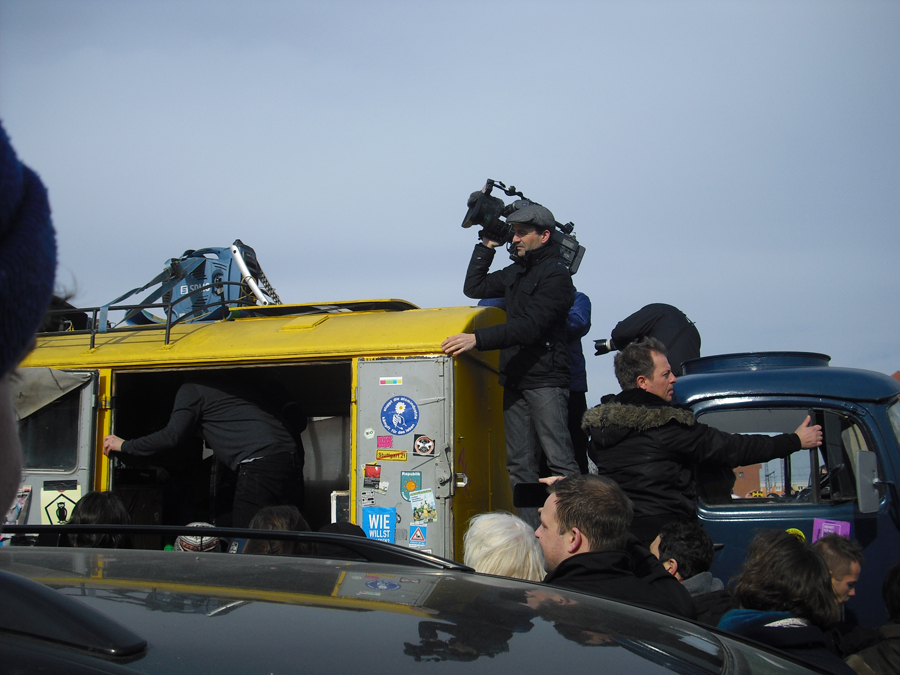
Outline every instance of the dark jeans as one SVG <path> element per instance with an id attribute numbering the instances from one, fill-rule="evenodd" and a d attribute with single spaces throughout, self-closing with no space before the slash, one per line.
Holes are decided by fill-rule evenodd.
<path id="1" fill-rule="evenodd" d="M 585 392 L 577 392 L 571 391 L 568 406 L 568 426 L 574 450 L 575 459 L 582 474 L 589 473 L 587 450 L 588 444 L 588 437 L 581 427 L 582 419 L 587 408 Z"/>
<path id="2" fill-rule="evenodd" d="M 297 506 L 302 512 L 303 502 L 303 463 L 298 452 L 286 452 L 267 456 L 239 465 L 238 476 L 233 506 L 232 527 L 246 528 L 255 514 L 263 507 L 288 504 Z"/>
<path id="3" fill-rule="evenodd" d="M 504 388 L 503 404 L 506 445 L 506 462 L 511 484 L 538 482 L 539 475 L 539 458 L 542 450 L 552 475 L 568 476 L 581 473 L 574 457 L 574 452 L 568 428 L 568 390 L 555 387 L 523 390 Z M 518 508 L 519 517 L 536 528 L 540 523 L 537 508 Z"/>

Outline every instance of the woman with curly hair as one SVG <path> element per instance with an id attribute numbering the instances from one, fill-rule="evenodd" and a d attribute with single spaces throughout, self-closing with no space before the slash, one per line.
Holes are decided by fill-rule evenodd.
<path id="1" fill-rule="evenodd" d="M 839 620 L 839 609 L 827 566 L 821 556 L 793 534 L 777 530 L 764 530 L 756 535 L 748 548 L 747 560 L 737 580 L 733 594 L 741 607 L 725 614 L 717 627 L 779 649 L 836 674 L 851 675 L 853 671 L 839 658 L 827 650 L 824 631 Z"/>

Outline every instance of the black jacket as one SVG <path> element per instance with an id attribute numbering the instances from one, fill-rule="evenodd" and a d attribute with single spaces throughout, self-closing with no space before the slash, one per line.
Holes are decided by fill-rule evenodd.
<path id="1" fill-rule="evenodd" d="M 675 577 L 669 573 L 647 548 L 643 547 L 635 538 L 631 536 L 626 551 L 619 550 L 582 553 L 563 560 L 556 569 L 545 577 L 544 583 L 594 595 L 615 599 L 694 619 L 695 613 L 693 603 L 689 594 Z"/>
<path id="2" fill-rule="evenodd" d="M 488 273 L 495 251 L 479 243 L 475 248 L 468 269 L 464 287 L 465 296 L 476 299 L 504 297 L 508 320 L 503 324 L 475 329 L 476 345 L 482 351 L 500 349 L 500 385 L 517 389 L 532 389 L 544 387 L 570 388 L 568 344 L 566 332 L 568 312 L 574 301 L 574 288 L 569 271 L 560 257 L 557 245 L 548 243 L 533 251 L 525 258 L 516 258 L 514 263 L 496 272 Z"/>
<path id="3" fill-rule="evenodd" d="M 121 449 L 123 453 L 139 456 L 149 456 L 184 443 L 199 427 L 206 442 L 218 459 L 235 471 L 244 459 L 288 452 L 302 451 L 299 438 L 302 428 L 296 429 L 296 439 L 289 430 L 290 424 L 275 413 L 265 410 L 261 404 L 247 397 L 246 392 L 219 384 L 194 382 L 182 384 L 176 395 L 172 413 L 166 427 L 154 433 L 124 442 Z"/>
<path id="4" fill-rule="evenodd" d="M 611 336 L 616 348 L 620 350 L 630 343 L 646 336 L 655 337 L 665 345 L 672 372 L 677 376 L 682 375 L 682 362 L 700 357 L 701 337 L 695 326 L 682 311 L 673 306 L 660 303 L 655 303 L 646 306 L 619 322 L 613 330 Z"/>
<path id="5" fill-rule="evenodd" d="M 635 519 L 668 515 L 692 518 L 696 515 L 695 501 L 697 493 L 693 468 L 698 464 L 715 465 L 731 468 L 759 463 L 787 455 L 801 448 L 799 437 L 794 433 L 777 436 L 729 434 L 697 422 L 691 410 L 671 405 L 661 398 L 640 388 L 627 390 L 615 396 L 605 396 L 601 405 L 586 411 L 581 425 L 591 436 L 589 455 L 601 474 L 614 479 L 633 502 Z"/>
<path id="6" fill-rule="evenodd" d="M 821 629 L 804 619 L 794 617 L 788 612 L 736 609 L 724 614 L 718 626 L 719 628 L 782 650 L 825 671 L 840 675 L 854 675 L 853 670 L 838 657 L 827 650 L 825 636 Z"/>

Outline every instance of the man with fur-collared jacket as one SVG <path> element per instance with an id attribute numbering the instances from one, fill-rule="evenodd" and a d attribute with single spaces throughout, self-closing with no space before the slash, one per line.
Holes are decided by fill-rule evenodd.
<path id="1" fill-rule="evenodd" d="M 731 468 L 764 462 L 786 456 L 802 448 L 814 448 L 822 442 L 821 426 L 811 426 L 808 416 L 794 433 L 777 436 L 730 434 L 697 422 L 691 410 L 671 404 L 675 380 L 662 343 L 654 338 L 647 338 L 623 348 L 615 357 L 615 374 L 623 390 L 620 394 L 604 396 L 600 405 L 585 412 L 582 425 L 591 435 L 589 455 L 600 473 L 615 480 L 634 503 L 633 533 L 646 544 L 653 541 L 664 524 L 673 520 L 696 519 L 696 485 L 692 469 L 699 464 L 715 464 Z"/>
<path id="2" fill-rule="evenodd" d="M 567 425 L 570 375 L 566 318 L 574 300 L 574 288 L 569 271 L 550 235 L 555 223 L 552 212 L 532 202 L 508 216 L 506 221 L 513 227 L 512 252 L 513 264 L 491 274 L 489 270 L 498 243 L 482 234 L 482 241 L 476 246 L 470 261 L 463 291 L 470 298 L 504 298 L 507 315 L 506 323 L 486 327 L 448 337 L 441 345 L 445 353 L 456 356 L 475 348 L 483 351 L 500 349 L 500 383 L 504 388 L 503 408 L 508 471 L 512 485 L 537 482 L 539 478 L 538 450 L 542 450 L 552 474 L 564 476 L 580 474 Z M 519 509 L 519 516 L 535 528 L 541 523 L 536 509 Z"/>

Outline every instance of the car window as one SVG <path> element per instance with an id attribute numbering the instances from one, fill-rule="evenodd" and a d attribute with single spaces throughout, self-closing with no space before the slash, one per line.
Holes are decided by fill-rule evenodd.
<path id="1" fill-rule="evenodd" d="M 900 400 L 898 400 L 888 408 L 888 416 L 894 433 L 899 445 L 900 443 Z"/>
<path id="2" fill-rule="evenodd" d="M 812 410 L 816 423 L 823 426 L 823 443 L 819 448 L 798 450 L 785 458 L 719 472 L 703 467 L 699 468 L 700 500 L 706 504 L 771 505 L 775 503 L 800 507 L 811 504 L 846 501 L 856 499 L 854 477 L 857 464 L 856 459 L 859 451 L 868 449 L 865 435 L 860 425 L 851 417 L 831 411 Z M 812 411 L 805 409 L 745 409 L 741 410 L 712 411 L 698 415 L 699 421 L 727 432 L 776 435 L 793 432 Z"/>

